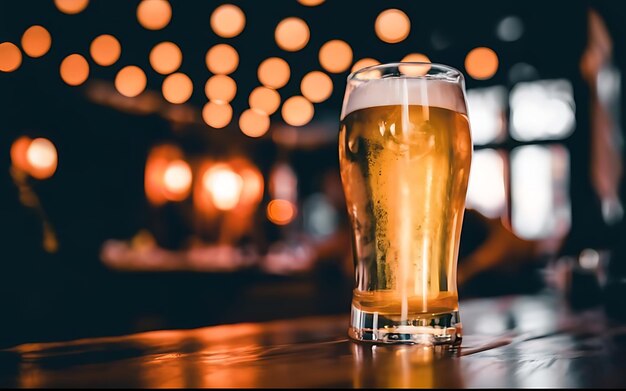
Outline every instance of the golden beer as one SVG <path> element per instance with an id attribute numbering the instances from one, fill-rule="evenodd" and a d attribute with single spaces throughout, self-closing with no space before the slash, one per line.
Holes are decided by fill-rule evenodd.
<path id="1" fill-rule="evenodd" d="M 449 104 L 446 99 L 430 99 L 430 105 L 414 104 L 429 101 L 425 98 L 411 99 L 409 95 L 432 87 L 417 83 L 414 79 L 394 86 L 379 79 L 377 88 L 368 90 L 365 99 L 342 118 L 339 139 L 340 164 L 348 211 L 352 223 L 355 270 L 355 288 L 353 293 L 351 335 L 354 339 L 387 342 L 459 343 L 461 335 L 456 284 L 456 268 L 472 149 L 469 123 L 463 105 Z M 373 92 L 402 94 L 403 83 L 407 97 L 398 99 L 399 104 L 381 104 L 395 99 L 377 99 Z M 386 83 L 390 86 L 391 93 L 382 88 Z M 454 96 L 449 100 L 459 103 Z"/>

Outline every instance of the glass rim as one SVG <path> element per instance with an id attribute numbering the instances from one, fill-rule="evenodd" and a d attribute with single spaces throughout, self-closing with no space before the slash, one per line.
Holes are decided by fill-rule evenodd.
<path id="1" fill-rule="evenodd" d="M 464 81 L 464 76 L 460 70 L 448 65 L 439 63 L 423 62 L 392 62 L 390 63 L 385 63 L 368 66 L 357 70 L 350 73 L 347 78 L 348 82 L 353 81 L 358 81 L 365 82 L 375 80 L 382 80 L 388 78 L 396 78 L 427 79 L 433 79 L 442 80 L 441 74 L 448 76 L 442 79 L 452 81 L 458 78 Z M 359 75 L 369 72 L 378 70 L 398 68 L 402 66 L 419 66 L 421 65 L 428 65 L 432 70 L 433 68 L 445 71 L 440 73 L 434 74 L 426 73 L 422 75 L 393 74 L 389 75 L 382 75 L 378 77 L 359 78 Z"/>

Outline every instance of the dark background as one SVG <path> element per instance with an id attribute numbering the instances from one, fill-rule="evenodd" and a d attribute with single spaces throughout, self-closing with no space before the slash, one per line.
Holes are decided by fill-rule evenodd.
<path id="1" fill-rule="evenodd" d="M 60 14 L 51 0 L 0 1 L 0 41 L 18 42 L 24 30 L 35 23 L 47 27 L 53 38 L 51 51 L 40 59 L 25 58 L 17 71 L 0 75 L 0 344 L 7 346 L 24 342 L 119 334 L 152 329 L 194 327 L 222 323 L 260 320 L 349 311 L 351 283 L 338 259 L 324 259 L 306 272 L 284 276 L 271 275 L 255 268 L 227 273 L 140 273 L 111 271 L 102 264 L 99 256 L 103 242 L 111 238 L 128 240 L 142 228 L 171 227 L 158 243 L 163 247 L 177 248 L 189 229 L 173 212 L 160 212 L 156 218 L 145 198 L 143 185 L 145 160 L 152 145 L 165 141 L 176 143 L 189 155 L 218 154 L 225 148 L 241 148 L 265 175 L 281 153 L 286 153 L 301 180 L 302 192 L 320 181 L 319 172 L 338 170 L 334 138 L 311 151 L 281 151 L 269 136 L 253 140 L 239 133 L 235 119 L 225 130 L 215 131 L 204 125 L 175 126 L 159 115 L 134 115 L 91 102 L 85 95 L 86 86 L 97 80 L 111 83 L 118 69 L 132 63 L 145 69 L 150 90 L 158 91 L 163 77 L 152 70 L 148 62 L 149 49 L 165 39 L 177 43 L 185 55 L 181 69 L 194 80 L 194 93 L 189 103 L 199 109 L 206 103 L 203 84 L 210 75 L 203 60 L 208 47 L 226 41 L 238 49 L 241 63 L 232 76 L 238 82 L 238 94 L 232 103 L 235 118 L 246 108 L 248 93 L 257 85 L 256 68 L 265 57 L 280 56 L 289 62 L 292 73 L 290 83 L 280 91 L 282 98 L 299 94 L 299 81 L 308 71 L 320 69 L 317 57 L 318 48 L 329 39 L 343 39 L 352 46 L 355 60 L 371 56 L 382 62 L 397 61 L 410 52 L 426 53 L 432 61 L 462 69 L 466 52 L 477 46 L 489 46 L 499 54 L 500 66 L 493 78 L 481 82 L 467 77 L 467 89 L 496 85 L 513 86 L 508 70 L 519 61 L 534 65 L 541 79 L 566 78 L 573 84 L 577 110 L 577 129 L 564 143 L 571 153 L 572 230 L 560 252 L 574 254 L 584 247 L 605 245 L 612 232 L 601 221 L 599 205 L 589 183 L 589 93 L 578 68 L 587 37 L 587 7 L 592 6 L 600 12 L 612 33 L 616 63 L 623 71 L 625 6 L 619 1 L 582 2 L 532 1 L 503 2 L 349 1 L 328 0 L 318 7 L 304 7 L 294 0 L 272 1 L 232 1 L 243 9 L 248 20 L 243 34 L 227 40 L 215 36 L 209 25 L 210 13 L 221 2 L 172 0 L 173 18 L 169 25 L 161 31 L 147 31 L 137 23 L 135 12 L 138 2 L 92 0 L 86 10 L 77 15 Z M 41 219 L 19 202 L 17 188 L 9 175 L 11 143 L 21 135 L 53 139 L 59 153 L 59 166 L 53 178 L 31 183 L 58 235 L 59 251 L 50 255 L 41 246 Z M 116 36 L 122 44 L 122 56 L 114 66 L 103 68 L 92 63 L 87 84 L 70 88 L 59 77 L 59 63 L 71 52 L 87 56 L 91 39 L 105 32 Z M 387 8 L 401 8 L 412 19 L 411 33 L 407 40 L 392 46 L 376 38 L 373 27 L 376 16 Z M 303 50 L 291 54 L 280 50 L 272 38 L 276 24 L 289 15 L 304 18 L 311 30 L 311 40 Z M 331 74 L 335 89 L 330 99 L 316 106 L 315 124 L 331 135 L 336 131 L 347 73 Z M 494 33 L 497 23 L 507 15 L 518 15 L 524 23 L 524 36 L 515 42 L 501 42 Z M 255 227 L 271 242 L 284 233 L 262 218 Z M 483 234 L 479 226 L 464 236 L 463 252 L 467 254 Z M 444 48 L 435 48 L 430 38 L 435 31 L 450 43 Z M 281 125 L 280 113 L 272 115 L 272 129 Z M 510 149 L 518 143 L 508 137 L 500 147 Z"/>

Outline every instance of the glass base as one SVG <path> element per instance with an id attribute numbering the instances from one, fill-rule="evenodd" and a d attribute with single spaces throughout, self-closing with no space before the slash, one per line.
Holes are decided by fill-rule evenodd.
<path id="1" fill-rule="evenodd" d="M 416 314 L 410 315 L 408 320 L 401 321 L 401 314 L 383 314 L 376 312 L 367 312 L 352 306 L 351 323 L 348 333 L 350 338 L 357 341 L 370 342 L 385 344 L 410 344 L 433 345 L 448 345 L 457 346 L 461 344 L 462 336 L 462 327 L 458 311 L 439 313 Z"/>

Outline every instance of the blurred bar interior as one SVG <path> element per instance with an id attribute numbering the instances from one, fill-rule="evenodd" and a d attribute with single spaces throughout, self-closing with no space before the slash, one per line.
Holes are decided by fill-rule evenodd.
<path id="1" fill-rule="evenodd" d="M 0 192 L 0 289 L 1 345 L 240 322 L 348 312 L 352 286 L 352 252 L 337 159 L 338 118 L 348 72 L 381 62 L 430 61 L 454 66 L 465 73 L 474 149 L 459 269 L 460 298 L 553 290 L 573 306 L 599 304 L 611 272 L 625 269 L 618 244 L 623 236 L 622 152 L 624 63 L 624 4 L 608 1 L 538 2 L 451 2 L 442 7 L 415 1 L 282 0 L 278 1 L 43 0 L 0 2 L 0 176 L 4 190 Z"/>

